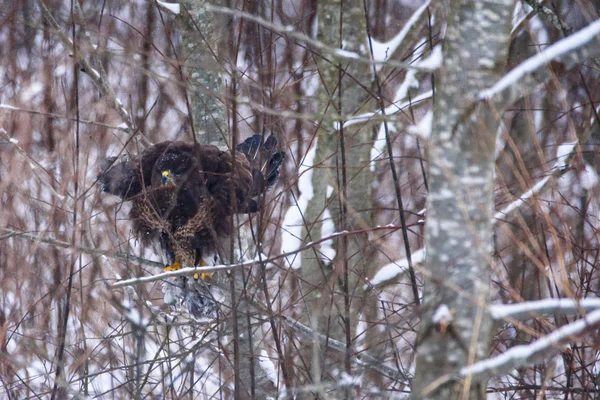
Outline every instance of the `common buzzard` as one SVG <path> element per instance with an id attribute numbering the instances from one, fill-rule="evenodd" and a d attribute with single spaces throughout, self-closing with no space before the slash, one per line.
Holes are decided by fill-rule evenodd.
<path id="1" fill-rule="evenodd" d="M 132 203 L 130 214 L 134 229 L 143 243 L 159 242 L 169 264 L 164 270 L 176 270 L 184 266 L 206 265 L 205 257 L 216 252 L 219 239 L 231 235 L 231 217 L 237 213 L 251 213 L 260 210 L 260 196 L 276 183 L 285 154 L 277 150 L 277 140 L 272 136 L 263 141 L 262 135 L 254 135 L 236 147 L 235 162 L 231 152 L 223 151 L 212 145 L 191 144 L 179 141 L 165 141 L 152 146 L 136 157 L 118 161 L 114 156 L 103 161 L 98 179 L 103 191 L 110 193 Z M 205 317 L 214 315 L 215 305 L 202 289 L 207 285 L 196 280 L 210 280 L 211 274 L 194 275 L 194 281 L 183 278 L 169 283 L 165 289 L 165 302 L 170 303 L 178 302 L 185 305 L 193 317 Z"/>

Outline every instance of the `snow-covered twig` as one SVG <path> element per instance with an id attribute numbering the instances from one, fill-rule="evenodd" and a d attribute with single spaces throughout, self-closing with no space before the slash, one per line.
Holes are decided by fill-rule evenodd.
<path id="1" fill-rule="evenodd" d="M 369 280 L 368 285 L 365 285 L 365 289 L 369 286 L 378 286 L 386 283 L 407 271 L 408 267 L 408 262 L 406 258 L 404 258 L 386 265 L 378 270 L 374 277 Z M 412 262 L 415 264 L 423 263 L 425 259 L 426 253 L 425 247 L 420 249 L 412 253 Z"/>
<path id="2" fill-rule="evenodd" d="M 375 40 L 372 40 L 374 62 L 383 63 L 387 60 L 389 60 L 400 46 L 409 33 L 415 26 L 431 3 L 431 0 L 427 0 L 417 9 L 403 26 L 400 32 L 387 42 L 379 42 Z M 381 64 L 377 66 L 379 71 Z"/>
<path id="3" fill-rule="evenodd" d="M 570 159 L 574 155 L 578 141 L 562 143 L 557 150 L 556 162 L 550 174 L 543 178 L 528 190 L 501 210 L 495 213 L 492 223 L 494 225 L 500 220 L 506 220 L 507 216 L 526 203 L 527 200 L 540 193 L 543 188 L 544 188 L 551 178 L 559 176 L 568 171 L 568 163 Z M 405 272 L 406 272 L 408 261 L 404 258 L 386 265 L 378 270 L 374 276 L 368 283 L 372 286 L 380 286 L 386 284 Z M 424 262 L 425 256 L 425 247 L 414 252 L 413 257 L 417 259 L 415 262 L 420 263 Z"/>
<path id="4" fill-rule="evenodd" d="M 553 175 L 549 175 L 539 180 L 535 185 L 525 192 L 519 196 L 519 198 L 509 204 L 501 210 L 497 212 L 494 216 L 494 221 L 505 218 L 505 216 L 518 208 L 522 205 L 529 199 L 540 192 L 545 186 L 552 176 Z"/>
<path id="5" fill-rule="evenodd" d="M 252 14 L 246 12 L 225 7 L 215 6 L 208 3 L 204 3 L 200 6 L 208 11 L 229 15 L 238 18 L 242 18 L 262 26 L 268 29 L 306 44 L 315 49 L 323 51 L 339 59 L 343 59 L 355 61 L 365 64 L 382 64 L 382 62 L 378 62 L 362 56 L 356 52 L 328 46 L 324 43 L 295 30 L 293 26 L 285 26 L 271 22 L 267 20 Z M 411 65 L 408 63 L 393 61 L 385 61 L 384 63 L 391 66 L 405 69 L 422 70 L 417 66 Z"/>
<path id="6" fill-rule="evenodd" d="M 386 119 L 405 109 L 409 107 L 422 102 L 431 98 L 432 98 L 432 91 L 428 91 L 417 96 L 409 101 L 399 104 L 393 104 L 385 108 L 385 113 Z M 369 122 L 379 122 L 382 117 L 381 109 L 377 111 L 358 115 L 351 118 L 344 123 L 344 128 L 355 124 Z"/>
<path id="7" fill-rule="evenodd" d="M 74 251 L 101 257 L 116 258 L 128 262 L 134 262 L 144 265 L 155 267 L 164 268 L 164 264 L 154 261 L 149 260 L 126 253 L 107 250 L 102 250 L 73 245 L 67 242 L 6 228 L 0 228 L 6 233 L 1 238 L 18 237 L 37 242 L 49 244 Z M 171 277 L 191 275 L 197 272 L 212 272 L 236 269 L 254 265 L 258 262 L 255 260 L 249 262 L 226 265 L 219 265 L 207 267 L 195 267 L 183 268 L 179 270 L 142 278 L 136 278 L 115 283 L 112 287 L 117 287 L 130 286 L 141 282 L 146 283 Z M 354 231 L 348 231 L 336 232 L 315 242 L 311 242 L 290 252 L 285 252 L 266 259 L 261 260 L 264 264 L 292 256 L 298 253 L 319 245 L 322 243 L 335 238 L 360 234 L 382 230 L 390 230 L 395 231 L 402 228 L 394 225 L 388 225 Z"/>
<path id="8" fill-rule="evenodd" d="M 253 266 L 257 264 L 257 260 L 252 260 L 247 262 L 201 267 L 187 267 L 174 271 L 166 272 L 146 277 L 134 278 L 120 281 L 113 284 L 112 287 L 117 288 L 126 286 L 130 286 L 142 283 L 147 283 L 168 278 L 183 276 L 189 276 L 198 273 L 209 273 L 232 270 L 242 268 Z M 396 226 L 386 226 L 348 232 L 349 231 L 336 232 L 331 235 L 309 243 L 292 251 L 282 253 L 269 258 L 262 259 L 262 263 L 267 263 L 292 256 L 321 244 L 334 238 L 356 235 L 361 233 L 382 230 L 398 230 L 402 228 Z"/>
<path id="9" fill-rule="evenodd" d="M 496 320 L 502 320 L 506 318 L 517 320 L 523 320 L 537 317 L 541 315 L 556 314 L 564 315 L 569 314 L 577 314 L 583 312 L 588 312 L 600 309 L 600 298 L 572 299 L 567 298 L 563 299 L 556 299 L 550 298 L 537 301 L 533 301 L 511 304 L 491 305 L 490 310 L 492 318 Z"/>
<path id="10" fill-rule="evenodd" d="M 282 317 L 283 321 L 296 332 L 307 339 L 312 340 L 316 337 L 321 341 L 321 343 L 334 350 L 344 353 L 347 351 L 346 344 L 331 338 L 321 333 L 317 332 L 295 320 L 284 317 Z M 365 352 L 361 352 L 354 355 L 353 360 L 358 364 L 375 370 L 390 378 L 397 380 L 402 379 L 407 385 L 410 379 L 400 371 L 396 369 L 388 367 L 379 360 Z"/>
<path id="11" fill-rule="evenodd" d="M 533 87 L 533 82 L 539 82 L 539 80 L 534 80 L 533 74 L 542 71 L 545 65 L 554 60 L 564 62 L 568 67 L 585 58 L 600 53 L 600 40 L 594 40 L 600 33 L 600 18 L 588 26 L 573 34 L 555 43 L 517 66 L 508 73 L 491 87 L 480 92 L 479 97 L 482 100 L 498 99 L 503 103 L 511 103 L 522 96 Z M 545 78 L 550 77 L 547 73 Z"/>
<path id="12" fill-rule="evenodd" d="M 549 8 L 544 5 L 544 1 L 539 0 L 524 0 L 532 9 L 532 11 L 540 15 L 550 22 L 561 32 L 566 35 L 572 32 L 573 29 Z M 600 65 L 600 60 L 597 56 L 592 58 L 594 62 L 597 66 Z"/>
<path id="13" fill-rule="evenodd" d="M 544 188 L 551 178 L 559 176 L 567 171 L 568 171 L 567 164 L 568 160 L 573 156 L 577 141 L 571 142 L 560 145 L 557 151 L 557 161 L 551 173 L 540 180 L 533 186 L 516 199 L 501 210 L 495 213 L 493 223 L 496 223 L 496 221 L 505 219 L 507 215 L 511 213 L 525 203 L 527 200 L 540 193 L 543 188 Z"/>
<path id="14" fill-rule="evenodd" d="M 222 265 L 201 267 L 186 267 L 175 271 L 171 271 L 144 277 L 134 278 L 119 281 L 110 286 L 114 289 L 117 288 L 152 282 L 180 276 L 189 276 L 195 274 L 220 272 L 221 271 L 227 271 L 240 268 L 248 267 L 256 265 L 256 261 L 246 262 L 226 265 Z"/>
<path id="15" fill-rule="evenodd" d="M 562 343 L 568 340 L 594 326 L 600 322 L 600 309 L 589 313 L 586 317 L 561 327 L 544 337 L 538 339 L 531 344 L 515 346 L 499 355 L 473 364 L 467 367 L 462 368 L 459 372 L 459 377 L 464 377 L 469 376 L 474 380 L 484 380 L 492 376 L 500 376 L 507 373 L 512 370 L 535 363 L 537 360 L 547 358 L 560 351 Z"/>

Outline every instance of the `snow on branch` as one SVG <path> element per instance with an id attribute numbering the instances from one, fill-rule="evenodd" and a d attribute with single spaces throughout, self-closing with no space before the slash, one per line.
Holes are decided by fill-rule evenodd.
<path id="1" fill-rule="evenodd" d="M 399 47 L 410 31 L 417 23 L 431 2 L 431 0 L 427 0 L 423 5 L 416 10 L 405 24 L 399 33 L 387 42 L 379 42 L 371 38 L 372 43 L 373 55 L 374 61 L 380 63 L 377 67 L 378 71 L 386 60 L 389 60 Z"/>
<path id="2" fill-rule="evenodd" d="M 385 108 L 385 116 L 389 117 L 409 107 L 422 102 L 428 99 L 432 98 L 432 92 L 428 91 L 417 96 L 409 101 L 399 104 L 393 104 Z M 358 115 L 353 117 L 345 122 L 344 123 L 344 128 L 355 124 L 369 122 L 374 120 L 378 117 L 382 115 L 381 110 L 376 111 Z"/>
<path id="3" fill-rule="evenodd" d="M 535 185 L 525 192 L 515 200 L 494 215 L 494 223 L 498 220 L 502 220 L 510 213 L 517 209 L 529 199 L 541 192 L 551 178 L 566 172 L 568 159 L 573 156 L 578 141 L 563 143 L 557 148 L 557 160 L 552 172 L 552 173 L 538 181 Z"/>
<path id="4" fill-rule="evenodd" d="M 369 286 L 378 286 L 387 282 L 408 271 L 408 260 L 404 257 L 403 259 L 390 263 L 379 269 L 373 278 L 369 280 L 368 284 L 364 288 L 365 290 Z M 426 253 L 425 247 L 413 252 L 411 259 L 413 264 L 423 263 L 425 259 Z"/>
<path id="5" fill-rule="evenodd" d="M 577 140 L 577 141 L 564 143 L 559 146 L 557 150 L 557 160 L 554 168 L 560 171 L 564 171 L 567 167 L 567 161 L 574 153 L 575 148 L 578 142 Z"/>
<path id="6" fill-rule="evenodd" d="M 498 220 L 504 220 L 511 213 L 526 203 L 527 200 L 540 193 L 552 177 L 556 177 L 567 171 L 568 161 L 574 154 L 576 147 L 579 142 L 577 141 L 564 143 L 558 146 L 556 160 L 556 162 L 550 174 L 539 181 L 532 187 L 516 199 L 501 210 L 495 213 L 492 224 L 496 224 Z M 404 258 L 386 265 L 379 269 L 373 278 L 369 281 L 369 285 L 374 286 L 379 286 L 388 283 L 406 271 L 408 267 L 407 260 Z M 426 255 L 425 248 L 421 248 L 414 253 L 412 257 L 414 263 L 423 263 Z"/>
<path id="7" fill-rule="evenodd" d="M 432 50 L 431 54 L 427 57 L 417 62 L 416 62 L 415 66 L 420 69 L 427 70 L 425 71 L 433 72 L 442 67 L 443 59 L 442 45 L 437 44 Z"/>
<path id="8" fill-rule="evenodd" d="M 552 175 L 548 175 L 539 181 L 531 188 L 525 192 L 517 199 L 499 211 L 494 215 L 494 220 L 502 219 L 508 214 L 517 209 L 522 205 L 529 199 L 540 192 L 550 179 Z"/>
<path id="9" fill-rule="evenodd" d="M 209 273 L 224 271 L 252 266 L 257 264 L 257 261 L 252 261 L 248 262 L 201 267 L 185 267 L 175 271 L 171 271 L 143 277 L 121 280 L 111 285 L 113 289 L 161 280 L 181 276 L 189 276 L 194 274 Z"/>
<path id="10" fill-rule="evenodd" d="M 433 127 L 433 111 L 429 110 L 421 119 L 416 125 L 409 126 L 407 129 L 407 133 L 414 135 L 423 139 L 428 140 L 431 136 L 432 131 Z"/>
<path id="11" fill-rule="evenodd" d="M 523 80 L 527 78 L 531 78 L 532 74 L 553 60 L 559 60 L 571 56 L 571 62 L 573 63 L 575 58 L 585 58 L 593 54 L 600 52 L 600 40 L 594 40 L 600 33 L 600 18 L 585 28 L 555 43 L 534 56 L 528 59 L 513 69 L 491 87 L 480 92 L 479 97 L 482 100 L 488 100 L 503 94 L 509 89 L 516 86 Z M 581 48 L 585 51 L 577 57 L 569 53 Z"/>
<path id="12" fill-rule="evenodd" d="M 227 264 L 204 267 L 186 267 L 176 271 L 172 271 L 147 277 L 136 278 L 119 281 L 112 285 L 113 288 L 131 286 L 140 283 L 146 283 L 172 277 L 192 275 L 195 273 L 212 272 L 242 268 L 255 265 L 260 262 L 267 263 L 287 258 L 333 239 L 348 236 L 383 230 L 387 230 L 396 231 L 401 229 L 401 226 L 391 225 L 364 229 L 353 231 L 347 231 L 335 232 L 331 235 L 297 248 L 293 251 L 281 253 L 270 258 L 259 261 L 253 260 L 246 262 L 234 264 Z M 6 228 L 0 228 L 5 233 L 0 238 L 5 239 L 11 237 L 19 237 L 36 242 L 48 244 L 74 251 L 99 257 L 112 258 L 116 258 L 128 262 L 136 262 L 142 265 L 146 265 L 154 267 L 164 268 L 166 266 L 159 262 L 148 260 L 141 257 L 134 256 L 127 253 L 76 246 L 70 243 L 25 232 L 21 232 Z"/>
<path id="13" fill-rule="evenodd" d="M 523 0 L 532 8 L 531 12 L 534 13 L 534 12 L 538 14 L 551 23 L 561 32 L 565 33 L 572 32 L 573 28 L 565 22 L 549 8 L 544 5 L 545 1 L 533 0 Z M 593 60 L 597 67 L 600 65 L 600 58 L 594 55 Z"/>
<path id="14" fill-rule="evenodd" d="M 589 313 L 586 317 L 561 327 L 544 337 L 538 339 L 531 344 L 515 346 L 499 355 L 473 364 L 467 367 L 462 368 L 459 372 L 459 377 L 465 377 L 469 376 L 474 380 L 484 380 L 492 376 L 496 376 L 503 375 L 516 368 L 527 366 L 533 364 L 538 360 L 550 357 L 552 355 L 559 352 L 562 347 L 561 343 L 573 339 L 574 336 L 581 334 L 586 330 L 600 323 L 600 309 Z"/>
<path id="15" fill-rule="evenodd" d="M 163 2 L 159 0 L 157 0 L 157 4 L 162 7 L 176 15 L 180 14 L 180 4 L 178 3 L 171 3 Z"/>
<path id="16" fill-rule="evenodd" d="M 200 5 L 205 10 L 232 16 L 237 18 L 241 18 L 255 23 L 275 32 L 294 39 L 301 43 L 305 43 L 315 49 L 323 51 L 337 58 L 355 61 L 365 64 L 381 64 L 381 62 L 374 61 L 354 51 L 331 47 L 320 41 L 312 38 L 300 32 L 296 31 L 294 27 L 289 25 L 285 26 L 271 22 L 265 19 L 246 12 L 225 7 L 215 6 L 208 3 L 204 3 Z M 420 68 L 409 63 L 393 61 L 389 60 L 384 64 L 394 67 L 416 70 L 420 70 Z"/>
<path id="17" fill-rule="evenodd" d="M 314 340 L 318 339 L 319 343 L 324 345 L 333 350 L 344 353 L 347 351 L 346 343 L 334 339 L 321 333 L 317 332 L 310 328 L 295 320 L 282 316 L 282 320 L 291 328 L 307 340 Z M 409 378 L 404 375 L 402 371 L 389 367 L 376 358 L 363 351 L 355 354 L 353 358 L 354 362 L 361 365 L 377 371 L 390 378 L 397 380 L 403 380 L 405 384 L 409 382 Z"/>
<path id="18" fill-rule="evenodd" d="M 515 304 L 510 304 L 492 305 L 490 308 L 491 315 L 494 320 L 502 320 L 508 318 L 519 320 L 524 320 L 550 314 L 553 315 L 559 314 L 563 315 L 570 314 L 575 314 L 593 311 L 600 310 L 600 298 L 572 299 L 567 298 L 565 299 L 545 299 L 537 301 L 522 302 Z"/>

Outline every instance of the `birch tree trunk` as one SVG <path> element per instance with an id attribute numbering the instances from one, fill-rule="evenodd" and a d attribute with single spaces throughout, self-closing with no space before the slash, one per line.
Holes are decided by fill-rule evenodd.
<path id="1" fill-rule="evenodd" d="M 194 130 L 198 143 L 211 144 L 225 150 L 232 145 L 231 135 L 227 118 L 227 103 L 222 95 L 226 91 L 221 86 L 221 75 L 228 60 L 229 50 L 224 40 L 227 36 L 225 29 L 227 17 L 206 10 L 201 0 L 187 0 L 182 2 L 182 10 L 180 18 L 184 51 L 185 69 L 187 73 L 187 93 L 190 111 L 193 116 Z M 234 382 L 234 398 L 239 399 L 253 398 L 262 399 L 276 396 L 276 388 L 257 361 L 258 345 L 263 341 L 255 336 L 259 323 L 250 314 L 247 293 L 250 273 L 239 269 L 226 273 L 217 273 L 214 278 L 224 290 L 224 303 L 219 307 L 224 319 L 220 326 L 220 335 L 225 353 L 225 370 L 232 371 Z M 221 263 L 228 264 L 242 261 L 242 254 L 249 253 L 248 229 L 242 229 L 239 242 L 237 234 L 220 242 L 219 257 Z M 216 0 L 212 5 L 222 5 Z"/>
<path id="2" fill-rule="evenodd" d="M 451 376 L 460 368 L 486 357 L 489 352 L 492 324 L 485 307 L 489 299 L 493 238 L 492 221 L 494 181 L 494 147 L 499 118 L 496 111 L 478 99 L 478 92 L 500 78 L 504 70 L 507 58 L 513 1 L 470 1 L 452 0 L 444 48 L 443 69 L 436 75 L 433 131 L 429 151 L 429 194 L 427 208 L 426 243 L 426 281 L 423 295 L 424 303 L 417 354 L 416 374 L 413 386 L 413 398 L 449 399 L 454 398 L 485 398 L 485 382 L 474 383 L 468 380 L 443 384 L 442 377 Z"/>
<path id="3" fill-rule="evenodd" d="M 359 317 L 364 310 L 362 280 L 368 274 L 367 270 L 372 254 L 367 233 L 341 238 L 332 244 L 337 253 L 332 261 L 317 251 L 304 256 L 301 270 L 307 311 L 303 322 L 317 332 L 346 343 L 348 351 L 344 357 L 332 354 L 316 340 L 304 349 L 303 357 L 311 367 L 310 373 L 313 384 L 332 379 L 332 369 L 351 373 L 352 342 Z M 305 217 L 306 221 L 302 236 L 307 241 L 316 241 L 322 238 L 323 221 L 327 218 L 326 209 L 332 218 L 336 231 L 353 231 L 372 226 L 372 190 L 373 174 L 369 167 L 372 136 L 370 129 L 357 125 L 344 129 L 325 117 L 320 126 L 312 180 L 314 195 L 308 204 Z M 327 116 L 349 116 L 358 112 L 362 106 L 370 110 L 373 104 L 365 100 L 369 95 L 357 82 L 371 82 L 369 64 L 332 61 L 327 53 L 324 58 L 316 58 L 321 88 L 317 95 L 318 101 L 317 110 L 321 110 Z M 318 40 L 332 47 L 340 47 L 342 42 L 347 48 L 358 49 L 366 43 L 365 17 L 362 1 L 353 0 L 340 3 L 333 1 L 323 1 L 318 4 Z M 314 393 L 305 395 L 312 399 Z"/>

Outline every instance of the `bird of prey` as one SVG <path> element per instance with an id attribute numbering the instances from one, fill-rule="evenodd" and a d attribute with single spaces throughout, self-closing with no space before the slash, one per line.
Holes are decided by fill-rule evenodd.
<path id="1" fill-rule="evenodd" d="M 136 157 L 118 160 L 114 157 L 107 158 L 101 165 L 98 180 L 103 191 L 110 193 L 132 203 L 129 217 L 133 223 L 134 230 L 143 243 L 158 242 L 169 264 L 164 271 L 178 270 L 183 266 L 207 266 L 205 257 L 216 252 L 219 239 L 231 235 L 231 219 L 235 213 L 252 213 L 260 210 L 260 196 L 276 183 L 285 154 L 277 150 L 277 140 L 272 136 L 264 141 L 262 135 L 254 135 L 238 145 L 235 152 L 222 151 L 214 146 L 172 141 L 161 142 L 152 146 Z M 217 306 L 206 292 L 206 281 L 213 277 L 209 274 L 194 275 L 194 281 L 183 277 L 164 286 L 166 303 L 182 303 L 193 317 L 213 317 Z"/>

